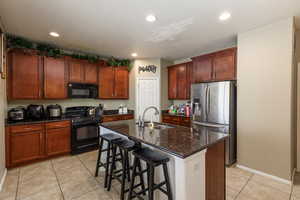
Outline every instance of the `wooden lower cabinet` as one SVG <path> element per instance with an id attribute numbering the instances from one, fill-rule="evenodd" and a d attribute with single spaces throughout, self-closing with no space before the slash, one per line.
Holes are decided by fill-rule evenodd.
<path id="1" fill-rule="evenodd" d="M 103 118 L 103 122 L 110 122 L 114 121 L 127 120 L 134 119 L 134 115 L 132 114 L 127 114 L 123 115 L 111 115 L 105 116 L 104 114 Z"/>
<path id="2" fill-rule="evenodd" d="M 46 154 L 47 156 L 51 156 L 70 152 L 71 148 L 71 142 L 70 140 L 71 136 L 71 132 L 70 125 L 69 121 L 65 121 L 68 123 L 62 122 L 55 122 L 46 124 Z"/>
<path id="3" fill-rule="evenodd" d="M 183 126 L 190 127 L 190 125 L 191 121 L 189 117 L 179 116 L 174 115 L 174 116 L 167 114 L 162 114 L 162 122 L 165 123 L 177 125 Z"/>
<path id="4" fill-rule="evenodd" d="M 42 130 L 38 131 L 33 131 L 25 132 L 11 133 L 9 143 L 10 153 L 9 158 L 10 156 L 10 164 L 8 165 L 17 165 L 25 162 L 30 161 L 36 160 L 42 158 L 44 155 L 44 132 L 45 131 Z"/>
<path id="5" fill-rule="evenodd" d="M 225 157 L 225 141 L 222 141 L 208 148 L 206 154 L 206 163 L 205 167 L 206 175 L 206 200 L 225 200 L 226 196 L 226 178 Z"/>
<path id="6" fill-rule="evenodd" d="M 10 168 L 38 160 L 48 158 L 46 157 L 70 152 L 70 136 L 71 132 L 70 127 L 70 121 L 61 121 L 59 122 L 43 123 L 24 125 L 11 125 L 6 127 L 6 139 L 5 137 L 6 145 L 6 167 Z"/>

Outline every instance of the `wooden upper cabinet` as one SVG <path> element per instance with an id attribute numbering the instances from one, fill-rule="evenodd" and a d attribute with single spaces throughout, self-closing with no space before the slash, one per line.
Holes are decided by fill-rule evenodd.
<path id="1" fill-rule="evenodd" d="M 85 83 L 94 84 L 98 84 L 98 66 L 96 64 L 87 62 L 84 65 L 84 81 Z"/>
<path id="2" fill-rule="evenodd" d="M 213 55 L 204 55 L 206 56 L 201 56 L 193 59 L 193 72 L 192 81 L 193 83 L 197 83 L 209 81 L 212 79 L 213 61 Z"/>
<path id="3" fill-rule="evenodd" d="M 193 58 L 193 77 L 192 82 L 197 83 L 203 82 L 216 81 L 235 80 L 236 78 L 236 48 L 229 48 L 231 49 L 227 49 L 209 54 L 200 56 Z"/>
<path id="4" fill-rule="evenodd" d="M 177 97 L 177 68 L 175 67 L 169 67 L 168 70 L 168 95 L 169 99 L 176 99 Z"/>
<path id="5" fill-rule="evenodd" d="M 233 49 L 228 49 L 223 51 L 217 52 L 215 56 L 213 66 L 214 66 L 214 70 L 213 79 L 217 81 L 228 80 L 232 80 L 236 79 L 236 48 L 231 48 Z"/>
<path id="6" fill-rule="evenodd" d="M 187 68 L 185 64 L 181 65 L 180 64 L 177 68 L 177 99 L 187 99 Z"/>
<path id="7" fill-rule="evenodd" d="M 63 99 L 67 98 L 67 72 L 64 58 L 56 58 L 44 57 L 44 98 L 47 99 Z"/>
<path id="8" fill-rule="evenodd" d="M 99 98 L 102 99 L 128 99 L 129 97 L 129 73 L 127 67 L 117 66 L 119 67 L 109 66 L 104 66 L 99 68 Z"/>
<path id="9" fill-rule="evenodd" d="M 128 99 L 129 97 L 129 75 L 128 68 L 126 67 L 116 67 L 115 70 L 115 76 L 114 93 L 114 97 L 120 99 Z"/>
<path id="10" fill-rule="evenodd" d="M 193 82 L 192 78 L 193 76 L 193 63 L 191 62 L 187 62 L 189 63 L 186 63 L 187 83 L 187 99 L 190 99 L 191 93 L 191 85 Z"/>
<path id="11" fill-rule="evenodd" d="M 114 82 L 115 78 L 114 71 L 114 67 L 110 66 L 106 66 L 104 67 L 100 67 L 99 70 L 99 82 L 98 86 L 99 90 L 98 95 L 99 93 L 99 98 L 107 99 L 111 99 L 114 98 Z"/>
<path id="12" fill-rule="evenodd" d="M 181 64 L 172 66 L 168 68 L 168 91 L 169 99 L 189 99 L 190 97 L 190 89 L 189 89 L 191 85 L 190 78 L 191 69 L 190 63 L 183 63 Z"/>
<path id="13" fill-rule="evenodd" d="M 9 99 L 39 99 L 42 97 L 41 88 L 41 57 L 32 51 L 13 50 L 8 53 L 8 95 Z"/>
<path id="14" fill-rule="evenodd" d="M 81 60 L 71 59 L 69 61 L 69 82 L 78 83 L 83 83 L 84 81 L 84 65 L 82 61 Z"/>

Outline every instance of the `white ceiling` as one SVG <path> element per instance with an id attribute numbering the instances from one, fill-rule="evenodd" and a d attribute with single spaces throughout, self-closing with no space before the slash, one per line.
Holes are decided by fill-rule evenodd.
<path id="1" fill-rule="evenodd" d="M 140 58 L 148 58 L 161 57 L 173 60 L 197 55 L 203 52 L 234 45 L 237 33 L 242 32 L 292 16 L 300 16 L 300 0 L 193 0 L 0 0 L 0 16 L 5 29 L 8 32 L 35 40 L 49 42 L 67 48 L 78 49 L 102 55 L 129 58 L 132 52 L 137 52 Z M 218 17 L 223 10 L 232 12 L 232 18 L 226 23 L 219 22 Z M 145 16 L 150 13 L 154 13 L 158 20 L 154 23 L 145 22 Z M 61 38 L 52 38 L 47 34 L 51 31 L 56 31 L 61 34 Z"/>

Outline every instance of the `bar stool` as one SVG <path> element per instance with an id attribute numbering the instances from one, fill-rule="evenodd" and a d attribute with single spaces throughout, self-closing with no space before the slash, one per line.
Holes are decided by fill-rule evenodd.
<path id="1" fill-rule="evenodd" d="M 129 152 L 130 152 L 139 148 L 137 144 L 134 141 L 123 139 L 121 140 L 112 141 L 113 148 L 112 151 L 112 166 L 111 164 L 110 170 L 107 190 L 110 192 L 112 179 L 114 179 L 118 180 L 121 184 L 121 189 L 120 200 L 124 200 L 124 194 L 130 190 L 128 189 L 125 190 L 125 184 L 126 178 L 130 183 L 130 169 L 132 169 L 131 165 L 130 167 Z M 121 152 L 123 156 L 122 161 L 122 169 L 116 169 L 116 153 L 118 148 L 120 152 Z M 140 184 L 139 184 L 134 187 L 142 187 L 142 190 L 146 189 L 145 188 L 144 180 L 142 174 L 140 176 Z M 142 170 L 141 163 L 136 166 L 141 170 Z"/>
<path id="2" fill-rule="evenodd" d="M 112 148 L 112 143 L 113 141 L 122 140 L 122 138 L 115 134 L 111 134 L 111 133 L 109 134 L 104 134 L 100 135 L 100 144 L 98 152 L 98 157 L 96 166 L 95 177 L 99 176 L 98 175 L 99 169 L 100 167 L 104 167 L 105 169 L 105 181 L 104 185 L 105 189 L 107 187 L 108 179 L 109 166 L 112 162 L 109 160 L 113 157 L 110 155 Z M 106 161 L 107 162 L 103 163 L 101 161 L 101 157 L 103 152 L 107 152 Z M 108 145 L 106 149 L 103 149 L 103 145 L 104 141 L 107 142 Z M 122 156 L 120 153 L 119 155 L 122 157 Z M 121 160 L 120 158 L 119 160 Z"/>
<path id="3" fill-rule="evenodd" d="M 155 190 L 158 189 L 162 192 L 168 196 L 168 200 L 172 200 L 172 195 L 167 165 L 168 161 L 169 163 L 169 158 L 163 154 L 160 153 L 156 151 L 154 151 L 148 148 L 141 148 L 132 152 L 135 157 L 134 160 L 132 177 L 130 185 L 130 187 L 128 195 L 128 200 L 131 200 L 137 197 L 139 199 L 143 199 L 143 198 L 139 196 L 147 191 L 148 191 L 148 200 L 153 200 L 153 195 Z M 137 192 L 134 191 L 135 187 L 135 178 L 138 174 L 139 175 L 144 173 L 147 172 L 148 188 L 145 189 L 141 191 Z M 156 167 L 160 166 L 161 165 L 163 166 L 163 170 L 165 181 L 162 182 L 158 184 L 154 184 L 155 168 Z M 143 171 L 139 169 L 139 171 L 137 171 L 137 166 L 140 162 L 140 160 L 141 160 L 145 161 L 147 165 L 147 169 Z M 165 190 L 161 187 L 165 185 L 166 185 L 166 190 Z"/>

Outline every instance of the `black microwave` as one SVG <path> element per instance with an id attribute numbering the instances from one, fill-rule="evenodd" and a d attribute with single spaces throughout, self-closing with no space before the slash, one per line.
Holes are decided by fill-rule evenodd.
<path id="1" fill-rule="evenodd" d="M 68 97 L 71 98 L 98 98 L 98 86 L 93 84 L 89 84 L 75 83 L 69 83 L 68 86 Z"/>

